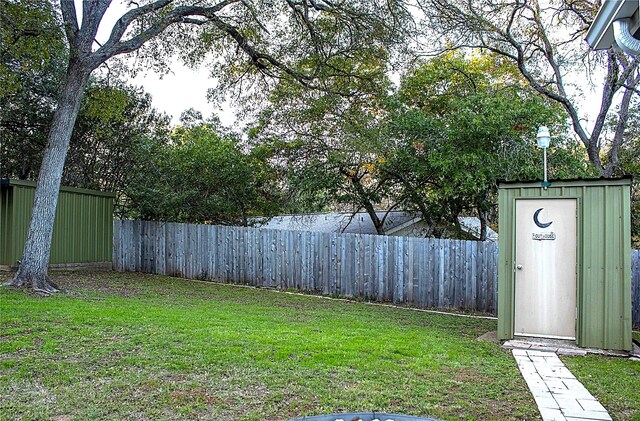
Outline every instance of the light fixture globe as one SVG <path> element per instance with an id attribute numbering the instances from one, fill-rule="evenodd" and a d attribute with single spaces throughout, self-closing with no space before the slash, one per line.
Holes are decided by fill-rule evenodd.
<path id="1" fill-rule="evenodd" d="M 539 127 L 538 132 L 536 137 L 537 141 L 537 146 L 544 149 L 548 148 L 550 144 L 550 133 L 548 127 L 544 126 L 540 126 L 542 127 Z"/>

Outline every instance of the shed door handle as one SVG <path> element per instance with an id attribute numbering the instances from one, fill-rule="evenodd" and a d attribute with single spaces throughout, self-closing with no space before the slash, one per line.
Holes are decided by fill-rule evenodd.
<path id="1" fill-rule="evenodd" d="M 522 270 L 523 266 L 519 264 L 515 267 L 519 270 Z"/>

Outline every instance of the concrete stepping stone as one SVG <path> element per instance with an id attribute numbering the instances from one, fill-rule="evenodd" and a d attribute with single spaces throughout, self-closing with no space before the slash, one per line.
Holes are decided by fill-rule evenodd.
<path id="1" fill-rule="evenodd" d="M 513 349 L 512 353 L 524 379 L 532 393 L 544 421 L 597 420 L 608 421 L 612 419 L 607 411 L 570 372 L 554 352 L 544 351 L 531 348 L 525 349 Z"/>

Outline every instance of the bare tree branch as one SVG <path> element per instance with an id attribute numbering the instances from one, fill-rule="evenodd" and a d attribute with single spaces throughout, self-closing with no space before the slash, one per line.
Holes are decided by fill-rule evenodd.
<path id="1" fill-rule="evenodd" d="M 109 38 L 102 48 L 109 51 L 116 43 L 121 41 L 122 37 L 131 23 L 142 15 L 153 12 L 165 7 L 174 1 L 172 0 L 159 0 L 140 7 L 138 7 L 127 12 L 116 22 L 112 30 Z"/>
<path id="2" fill-rule="evenodd" d="M 74 0 L 60 0 L 61 9 L 64 23 L 64 28 L 67 39 L 71 44 L 75 44 L 77 35 L 79 28 L 76 13 L 75 4 Z"/>
<path id="3" fill-rule="evenodd" d="M 110 4 L 111 0 L 92 0 L 92 1 L 83 1 L 83 13 L 82 24 L 78 33 L 77 40 L 77 47 L 83 54 L 89 54 L 96 36 L 99 26 L 106 11 Z"/>
<path id="4" fill-rule="evenodd" d="M 191 6 L 181 6 L 171 10 L 168 14 L 139 34 L 128 40 L 121 39 L 129 25 L 135 20 L 144 15 L 158 11 L 172 4 L 174 0 L 157 0 L 157 1 L 130 11 L 118 20 L 112 31 L 111 36 L 104 46 L 93 53 L 92 61 L 96 67 L 115 55 L 124 54 L 137 50 L 146 42 L 160 34 L 172 24 L 181 23 L 194 23 L 200 25 L 208 22 L 195 19 L 190 17 L 203 17 L 208 19 L 217 18 L 215 14 L 231 4 L 237 3 L 241 0 L 224 0 L 211 7 Z"/>
<path id="5" fill-rule="evenodd" d="M 623 137 L 625 133 L 626 125 L 629 115 L 629 109 L 634 92 L 634 90 L 625 90 L 618 112 L 618 119 L 614 133 L 614 137 L 609 155 L 609 161 L 605 169 L 605 176 L 611 177 L 618 168 L 618 157 L 620 148 L 623 143 Z M 636 87 L 640 82 L 640 74 L 634 78 L 629 74 L 629 84 Z"/>

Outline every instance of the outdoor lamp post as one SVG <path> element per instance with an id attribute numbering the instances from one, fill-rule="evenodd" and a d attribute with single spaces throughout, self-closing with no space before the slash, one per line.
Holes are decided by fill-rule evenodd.
<path id="1" fill-rule="evenodd" d="M 547 177 L 547 149 L 550 144 L 550 133 L 548 127 L 544 126 L 540 126 L 536 138 L 538 147 L 543 149 L 544 153 L 544 181 L 542 184 L 545 189 L 549 186 L 550 182 L 549 184 Z"/>

